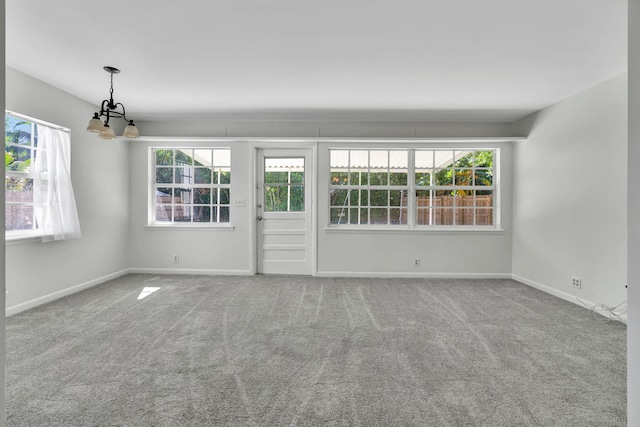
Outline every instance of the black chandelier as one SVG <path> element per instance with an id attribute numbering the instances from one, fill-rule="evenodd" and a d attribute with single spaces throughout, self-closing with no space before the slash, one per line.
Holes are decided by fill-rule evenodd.
<path id="1" fill-rule="evenodd" d="M 128 123 L 123 132 L 123 137 L 128 138 L 139 138 L 139 131 L 132 120 L 127 119 L 124 105 L 120 103 L 115 103 L 113 97 L 113 75 L 120 73 L 119 69 L 109 66 L 103 66 L 104 70 L 110 73 L 111 86 L 110 87 L 110 98 L 102 101 L 100 111 L 94 113 L 86 130 L 90 132 L 94 132 L 99 133 L 98 137 L 104 139 L 115 139 L 115 134 L 109 125 L 110 117 L 123 118 Z M 99 117 L 106 116 L 104 123 Z"/>

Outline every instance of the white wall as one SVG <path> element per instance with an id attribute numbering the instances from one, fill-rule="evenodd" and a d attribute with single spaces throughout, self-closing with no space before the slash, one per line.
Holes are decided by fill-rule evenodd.
<path id="1" fill-rule="evenodd" d="M 561 297 L 577 296 L 591 302 L 615 305 L 626 300 L 627 264 L 627 75 L 623 74 L 582 92 L 515 123 L 516 132 L 528 133 L 528 139 L 514 145 L 513 230 L 513 273 L 519 279 L 532 284 L 545 286 Z M 573 275 L 582 279 L 582 290 L 570 287 Z"/>
<path id="2" fill-rule="evenodd" d="M 501 194 L 503 231 L 491 233 L 460 232 L 447 234 L 406 232 L 329 232 L 324 230 L 328 223 L 328 151 L 330 147 L 356 147 L 357 143 L 319 142 L 318 147 L 318 242 L 317 247 L 318 275 L 395 275 L 502 276 L 509 277 L 511 270 L 511 143 L 466 143 L 465 147 L 501 148 L 500 172 L 503 185 Z M 255 270 L 254 260 L 255 248 L 252 231 L 255 223 L 253 205 L 255 184 L 253 157 L 255 153 L 255 144 L 246 138 L 232 138 L 231 142 L 218 144 L 231 147 L 232 168 L 231 199 L 245 199 L 246 207 L 231 207 L 231 223 L 234 227 L 234 231 L 200 230 L 171 230 L 146 227 L 149 184 L 147 169 L 140 167 L 131 167 L 131 266 L 137 271 L 211 272 L 233 274 L 248 274 Z M 130 150 L 132 165 L 148 165 L 149 146 L 195 146 L 191 142 L 149 141 L 131 141 Z M 369 136 L 380 136 L 366 124 L 354 123 L 348 128 L 346 123 L 340 123 L 348 135 L 369 132 Z M 163 123 L 154 124 L 147 122 L 142 130 L 153 135 L 169 131 Z M 315 123 L 324 131 L 335 132 L 337 123 Z M 299 123 L 287 124 L 279 123 L 285 134 L 294 132 Z M 260 136 L 269 137 L 269 124 L 263 124 Z M 415 269 L 411 263 L 414 257 L 421 257 L 421 266 Z M 269 144 L 296 145 L 302 142 L 277 142 Z M 180 264 L 173 264 L 173 254 L 180 255 Z M 205 128 L 209 125 L 195 123 L 196 129 Z M 414 143 L 396 143 L 410 148 Z M 182 129 L 183 135 L 192 136 L 187 133 L 188 129 Z M 359 144 L 370 147 L 373 143 Z M 448 147 L 442 143 L 434 146 Z"/>
<path id="3" fill-rule="evenodd" d="M 126 141 L 104 141 L 85 131 L 86 125 L 96 107 L 7 66 L 6 71 L 6 109 L 60 125 L 71 129 L 71 173 L 83 238 L 66 241 L 43 243 L 38 240 L 32 240 L 8 243 L 6 249 L 6 278 L 8 293 L 7 305 L 9 311 L 52 294 L 58 293 L 74 286 L 79 286 L 124 270 L 129 266 L 128 253 L 129 197 L 129 168 L 128 147 Z"/>
<path id="4" fill-rule="evenodd" d="M 628 373 L 627 382 L 628 392 L 627 396 L 628 426 L 640 426 L 640 368 L 640 223 L 640 192 L 637 187 L 640 182 L 640 128 L 640 69 L 640 0 L 631 0 L 629 4 L 629 117 L 628 171 L 629 169 L 628 184 L 628 277 L 629 289 L 628 336 L 627 340 L 628 352 L 627 365 Z"/>

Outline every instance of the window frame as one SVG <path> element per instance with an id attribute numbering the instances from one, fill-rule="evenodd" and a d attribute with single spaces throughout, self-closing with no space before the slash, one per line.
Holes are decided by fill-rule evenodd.
<path id="1" fill-rule="evenodd" d="M 27 148 L 31 151 L 31 165 L 28 171 L 16 171 L 8 170 L 5 166 L 5 193 L 6 191 L 6 178 L 24 178 L 33 180 L 33 194 L 38 190 L 35 187 L 35 174 L 34 169 L 36 154 L 45 151 L 36 144 L 37 137 L 36 135 L 37 125 L 44 126 L 65 132 L 71 136 L 71 130 L 65 127 L 51 123 L 9 110 L 5 110 L 5 117 L 10 116 L 15 119 L 26 121 L 31 124 L 31 138 L 29 146 L 15 143 L 7 144 L 5 137 L 5 152 L 7 145 L 18 147 Z M 33 206 L 32 221 L 33 226 L 31 229 L 15 230 L 6 230 L 6 221 L 5 224 L 5 242 L 44 237 L 44 232 L 38 226 L 36 216 L 35 201 L 27 202 L 13 202 L 7 201 L 5 196 L 5 216 L 7 206 L 16 205 L 29 206 Z M 5 126 L 5 135 L 6 137 L 6 124 Z"/>
<path id="2" fill-rule="evenodd" d="M 500 213 L 500 147 L 432 146 L 393 147 L 386 146 L 357 146 L 342 147 L 336 146 L 328 148 L 328 182 L 327 231 L 391 231 L 410 230 L 416 232 L 459 232 L 463 231 L 478 232 L 501 232 Z M 350 184 L 344 185 L 333 184 L 331 176 L 333 168 L 331 160 L 331 151 L 380 151 L 378 150 L 397 151 L 406 151 L 408 159 L 407 186 L 373 186 L 382 189 L 407 189 L 407 204 L 398 206 L 407 209 L 407 224 L 376 224 L 332 223 L 332 209 L 331 198 L 332 190 L 354 188 Z M 469 225 L 419 224 L 416 217 L 418 213 L 417 198 L 418 191 L 430 191 L 432 195 L 441 190 L 449 191 L 464 190 L 474 190 L 474 202 L 471 208 L 475 211 L 486 207 L 477 205 L 476 191 L 492 191 L 491 208 L 493 224 L 489 225 Z M 417 151 L 478 152 L 489 151 L 493 153 L 493 166 L 489 168 L 476 167 L 475 161 L 470 169 L 473 177 L 475 170 L 492 170 L 492 180 L 491 185 L 454 185 L 455 169 L 465 169 L 455 167 L 455 154 L 451 161 L 452 167 L 443 169 L 452 169 L 452 186 L 433 185 L 433 172 L 430 178 L 430 186 L 421 186 L 416 183 L 416 170 L 421 168 L 416 168 L 416 155 Z M 452 206 L 453 211 L 462 207 Z M 478 213 L 474 212 L 474 224 Z M 434 163 L 433 170 L 437 169 Z M 349 170 L 349 167 L 343 169 Z"/>
<path id="3" fill-rule="evenodd" d="M 182 146 L 177 144 L 153 146 L 148 148 L 148 211 L 146 227 L 160 229 L 164 228 L 203 229 L 233 229 L 231 207 L 232 167 L 232 149 L 228 146 L 199 145 L 191 146 Z M 212 178 L 211 183 L 195 183 L 195 177 L 193 183 L 177 183 L 175 177 L 176 171 L 180 165 L 175 162 L 175 152 L 187 150 L 206 150 L 210 151 L 213 159 L 216 151 L 229 151 L 229 164 L 222 166 L 214 166 L 213 161 L 210 167 L 212 169 L 228 169 L 229 181 L 225 183 L 215 182 Z M 180 188 L 188 188 L 191 192 L 195 189 L 208 189 L 216 191 L 216 202 L 203 204 L 191 202 L 187 203 L 175 203 L 175 190 Z M 160 188 L 171 188 L 171 203 L 163 205 L 170 206 L 172 214 L 171 221 L 156 221 L 156 191 Z M 193 221 L 193 209 L 197 206 L 208 207 L 216 209 L 216 221 Z M 157 150 L 173 150 L 173 165 L 156 165 L 156 154 Z M 172 183 L 156 183 L 156 177 L 157 167 L 172 168 Z M 174 217 L 174 206 L 190 207 L 191 211 L 190 221 L 176 221 Z M 229 221 L 220 221 L 220 211 L 227 208 Z M 223 190 L 227 190 L 227 203 L 221 203 L 221 194 Z M 189 167 L 194 171 L 198 166 L 192 163 Z"/>

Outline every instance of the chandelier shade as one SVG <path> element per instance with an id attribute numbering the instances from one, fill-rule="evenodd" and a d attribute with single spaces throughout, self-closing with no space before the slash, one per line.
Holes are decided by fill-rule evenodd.
<path id="1" fill-rule="evenodd" d="M 86 129 L 88 131 L 98 133 L 98 137 L 102 139 L 114 139 L 116 136 L 109 124 L 111 118 L 121 118 L 128 122 L 125 128 L 122 136 L 126 138 L 135 139 L 140 137 L 139 132 L 133 121 L 127 118 L 125 108 L 122 103 L 116 103 L 113 98 L 113 75 L 120 73 L 119 69 L 109 66 L 104 66 L 104 70 L 110 74 L 110 92 L 109 99 L 102 100 L 100 111 L 95 113 L 90 120 Z M 104 122 L 101 117 L 105 117 Z"/>

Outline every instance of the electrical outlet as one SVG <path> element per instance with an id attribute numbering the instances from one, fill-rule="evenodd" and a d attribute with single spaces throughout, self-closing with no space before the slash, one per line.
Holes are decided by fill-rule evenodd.
<path id="1" fill-rule="evenodd" d="M 415 267 L 419 267 L 420 265 L 420 258 L 414 258 L 413 261 L 413 266 Z"/>
<path id="2" fill-rule="evenodd" d="M 572 287 L 579 289 L 581 289 L 581 278 L 576 277 L 572 277 Z"/>
<path id="3" fill-rule="evenodd" d="M 178 253 L 177 255 L 176 253 L 173 257 L 173 262 L 175 263 L 179 263 L 180 261 Z"/>

